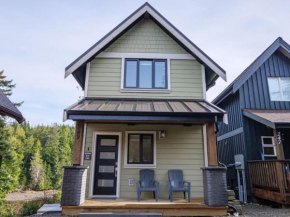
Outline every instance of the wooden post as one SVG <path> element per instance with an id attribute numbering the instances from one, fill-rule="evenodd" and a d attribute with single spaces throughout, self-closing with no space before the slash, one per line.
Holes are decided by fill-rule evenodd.
<path id="1" fill-rule="evenodd" d="M 285 171 L 283 167 L 282 168 L 282 163 L 277 161 L 276 164 L 276 170 L 277 182 L 279 190 L 280 195 L 279 195 L 282 201 L 285 201 L 286 199 L 285 189 L 284 182 L 284 178 L 283 174 Z"/>
<path id="2" fill-rule="evenodd" d="M 273 131 L 274 137 L 274 141 L 276 149 L 277 159 L 280 160 L 285 160 L 284 152 L 283 147 L 282 141 L 281 138 L 279 140 L 278 135 L 277 129 L 274 129 Z"/>
<path id="3" fill-rule="evenodd" d="M 84 121 L 76 121 L 75 132 L 74 148 L 73 151 L 73 164 L 80 165 L 81 165 L 82 155 L 83 136 L 84 132 Z"/>
<path id="4" fill-rule="evenodd" d="M 215 134 L 215 123 L 213 122 L 208 122 L 206 125 L 207 143 L 208 162 L 208 165 L 211 166 L 218 166 L 217 153 L 216 135 Z"/>

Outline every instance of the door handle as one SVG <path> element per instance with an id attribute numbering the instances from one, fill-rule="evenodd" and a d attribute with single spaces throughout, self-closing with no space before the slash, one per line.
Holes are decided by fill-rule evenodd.
<path id="1" fill-rule="evenodd" d="M 116 162 L 115 166 L 116 164 L 115 171 L 115 177 L 117 177 L 118 169 L 118 162 Z"/>

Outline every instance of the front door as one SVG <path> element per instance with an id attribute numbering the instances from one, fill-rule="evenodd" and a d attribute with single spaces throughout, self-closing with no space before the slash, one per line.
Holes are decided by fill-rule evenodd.
<path id="1" fill-rule="evenodd" d="M 97 140 L 95 158 L 95 170 L 94 181 L 93 196 L 116 196 L 117 192 L 116 193 L 117 187 L 117 178 L 118 156 L 118 144 L 119 136 L 115 135 L 98 135 Z"/>

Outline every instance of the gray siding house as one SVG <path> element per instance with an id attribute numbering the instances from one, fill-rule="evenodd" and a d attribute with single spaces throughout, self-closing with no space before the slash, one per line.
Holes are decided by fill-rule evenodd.
<path id="1" fill-rule="evenodd" d="M 204 187 L 201 167 L 217 167 L 217 161 L 214 122 L 226 120 L 226 113 L 206 100 L 206 90 L 213 86 L 217 78 L 226 79 L 226 72 L 186 37 L 149 4 L 145 3 L 132 14 L 66 68 L 65 77 L 73 75 L 84 91 L 83 99 L 64 110 L 64 120 L 70 119 L 76 121 L 76 135 L 74 149 L 73 165 L 65 168 L 64 186 L 63 191 L 71 188 L 76 181 L 82 192 L 67 197 L 63 196 L 62 205 L 64 214 L 76 214 L 88 210 L 103 211 L 104 209 L 112 211 L 120 209 L 124 210 L 159 211 L 166 215 L 178 216 L 183 215 L 224 215 L 227 207 L 209 207 L 204 204 Z M 168 199 L 168 172 L 172 169 L 178 169 L 183 171 L 184 179 L 191 182 L 191 193 L 193 200 L 189 205 L 185 200 L 179 203 L 170 203 Z M 160 183 L 159 197 L 164 203 L 147 203 L 154 198 L 151 192 L 144 192 L 141 196 L 142 203 L 137 201 L 137 195 L 135 182 L 139 180 L 139 173 L 141 169 L 152 169 L 155 173 L 155 180 Z M 176 198 L 183 199 L 183 193 L 173 193 Z M 188 209 L 182 210 L 186 205 Z"/>

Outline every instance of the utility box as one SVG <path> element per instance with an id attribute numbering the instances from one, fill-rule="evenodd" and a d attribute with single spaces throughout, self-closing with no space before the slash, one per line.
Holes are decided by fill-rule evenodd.
<path id="1" fill-rule="evenodd" d="M 234 156 L 235 160 L 235 168 L 238 170 L 243 170 L 245 169 L 244 156 L 245 155 L 239 154 Z"/>

